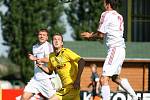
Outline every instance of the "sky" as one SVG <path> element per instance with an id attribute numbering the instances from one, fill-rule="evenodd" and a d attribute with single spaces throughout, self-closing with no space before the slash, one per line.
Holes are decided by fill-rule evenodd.
<path id="1" fill-rule="evenodd" d="M 1 17 L 0 20 L 0 56 L 2 56 L 7 57 L 8 55 L 7 51 L 9 50 L 9 47 L 3 45 L 4 42 L 2 34 L 1 25 Z M 7 8 L 6 7 L 2 5 L 1 7 L 0 5 L 0 12 L 1 10 L 4 14 L 7 10 Z"/>
<path id="2" fill-rule="evenodd" d="M 64 22 L 66 26 L 66 33 L 63 35 L 64 41 L 74 41 L 72 37 L 71 38 L 72 29 L 68 23 L 66 18 L 68 17 L 64 14 L 63 15 L 61 18 Z M 9 47 L 3 45 L 4 42 L 2 34 L 1 25 L 1 18 L 0 21 L 0 56 L 2 56 L 7 57 L 8 55 L 7 51 L 9 50 Z M 2 5 L 1 7 L 0 5 L 0 12 L 1 10 L 4 14 L 7 10 L 7 8 L 6 7 Z"/>
<path id="3" fill-rule="evenodd" d="M 72 29 L 70 25 L 69 25 L 67 21 L 67 17 L 66 14 L 63 14 L 62 19 L 64 22 L 66 26 L 66 33 L 63 35 L 64 41 L 73 41 L 73 38 L 71 37 Z"/>

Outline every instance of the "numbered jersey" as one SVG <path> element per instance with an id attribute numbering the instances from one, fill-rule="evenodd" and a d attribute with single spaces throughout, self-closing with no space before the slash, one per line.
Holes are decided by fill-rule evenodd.
<path id="1" fill-rule="evenodd" d="M 115 47 L 125 47 L 125 44 L 123 36 L 124 26 L 123 18 L 119 13 L 114 10 L 110 11 L 106 11 L 102 13 L 99 23 L 99 27 L 98 27 L 97 31 L 101 32 L 105 34 L 104 37 L 106 45 L 108 48 Z"/>

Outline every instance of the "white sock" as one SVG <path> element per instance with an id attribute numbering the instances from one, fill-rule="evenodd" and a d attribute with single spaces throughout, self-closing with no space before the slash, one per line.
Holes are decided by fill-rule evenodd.
<path id="1" fill-rule="evenodd" d="M 120 85 L 133 97 L 137 97 L 134 90 L 133 89 L 129 83 L 128 80 L 121 80 L 121 84 Z"/>
<path id="2" fill-rule="evenodd" d="M 102 100 L 110 100 L 110 89 L 109 85 L 103 85 L 101 88 Z"/>

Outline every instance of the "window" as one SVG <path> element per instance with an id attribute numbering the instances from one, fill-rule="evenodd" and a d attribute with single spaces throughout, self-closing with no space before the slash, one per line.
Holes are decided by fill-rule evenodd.
<path id="1" fill-rule="evenodd" d="M 131 22 L 132 20 L 131 25 L 132 25 L 131 28 L 132 32 L 131 30 L 131 38 L 132 36 L 131 40 L 135 42 L 149 42 L 150 40 L 150 9 L 147 8 L 149 8 L 150 0 L 132 0 L 132 4 L 131 17 Z"/>

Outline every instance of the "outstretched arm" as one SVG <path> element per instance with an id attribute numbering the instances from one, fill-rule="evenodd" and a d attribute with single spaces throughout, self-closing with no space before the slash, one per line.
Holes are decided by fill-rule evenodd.
<path id="1" fill-rule="evenodd" d="M 80 88 L 80 83 L 81 75 L 83 71 L 85 64 L 85 62 L 83 58 L 81 58 L 78 62 L 78 70 L 77 77 L 74 83 L 74 88 Z"/>
<path id="2" fill-rule="evenodd" d="M 95 32 L 85 32 L 81 33 L 81 37 L 83 38 L 92 40 L 93 39 L 103 39 L 104 35 L 105 34 L 98 31 L 97 32 L 93 33 Z"/>

